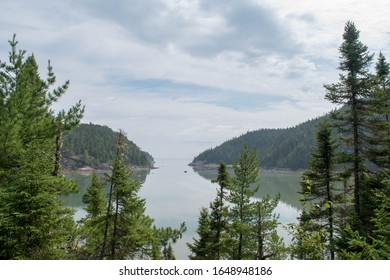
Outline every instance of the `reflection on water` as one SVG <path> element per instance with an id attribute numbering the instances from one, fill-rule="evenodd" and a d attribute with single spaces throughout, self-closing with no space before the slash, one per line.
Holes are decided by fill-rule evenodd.
<path id="1" fill-rule="evenodd" d="M 159 168 L 149 172 L 143 171 L 136 171 L 134 175 L 144 182 L 139 195 L 146 200 L 146 213 L 150 216 L 155 219 L 155 224 L 159 227 L 169 226 L 174 227 L 178 227 L 184 220 L 187 225 L 187 231 L 183 236 L 174 246 L 174 248 L 177 259 L 187 259 L 190 252 L 185 243 L 192 242 L 192 238 L 196 235 L 195 231 L 197 226 L 199 211 L 202 206 L 207 207 L 212 200 L 214 199 L 218 185 L 211 183 L 211 179 L 215 179 L 217 174 L 217 170 L 205 170 L 196 172 L 190 167 L 186 165 L 188 161 L 178 160 L 162 160 L 158 162 Z M 258 196 L 268 193 L 272 195 L 281 192 L 281 201 L 275 211 L 280 214 L 280 222 L 284 224 L 295 222 L 298 215 L 300 205 L 297 199 L 299 187 L 300 173 L 290 172 L 260 171 L 260 190 Z M 76 218 L 78 220 L 84 216 L 85 212 L 83 209 L 82 196 L 91 183 L 91 174 L 83 174 L 72 172 L 67 174 L 67 177 L 75 180 L 79 185 L 80 190 L 78 194 L 73 194 L 63 198 L 66 204 L 77 209 Z M 278 233 L 288 240 L 290 239 L 281 227 Z"/>

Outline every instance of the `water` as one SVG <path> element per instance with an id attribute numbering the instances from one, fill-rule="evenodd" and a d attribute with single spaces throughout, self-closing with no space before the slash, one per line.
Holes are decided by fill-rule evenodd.
<path id="1" fill-rule="evenodd" d="M 177 227 L 184 221 L 187 226 L 187 230 L 183 236 L 174 246 L 175 254 L 177 259 L 188 259 L 189 251 L 186 244 L 188 242 L 192 242 L 198 222 L 198 217 L 201 207 L 208 207 L 210 202 L 215 198 L 218 185 L 211 183 L 211 179 L 215 179 L 217 175 L 217 170 L 211 170 L 195 171 L 187 165 L 189 161 L 181 160 L 161 160 L 157 162 L 158 169 L 151 170 L 150 172 L 142 171 L 137 171 L 136 175 L 144 182 L 140 192 L 140 196 L 146 199 L 146 214 L 155 219 L 156 226 L 161 227 L 169 226 L 174 228 Z M 280 222 L 284 224 L 296 222 L 296 218 L 299 214 L 299 206 L 298 197 L 300 173 L 292 172 L 270 171 L 260 171 L 260 189 L 258 196 L 268 193 L 272 195 L 281 192 L 281 201 L 276 209 L 276 213 L 280 214 Z M 66 175 L 79 183 L 80 189 L 79 193 L 65 198 L 66 204 L 77 209 L 76 219 L 80 219 L 85 214 L 81 198 L 90 184 L 90 174 L 82 174 L 73 172 Z M 284 230 L 280 227 L 279 233 L 288 241 L 289 237 Z"/>

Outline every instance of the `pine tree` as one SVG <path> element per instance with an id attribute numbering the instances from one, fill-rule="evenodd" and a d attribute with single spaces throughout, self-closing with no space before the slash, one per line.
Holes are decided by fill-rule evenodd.
<path id="1" fill-rule="evenodd" d="M 68 243 L 71 238 L 70 233 L 74 231 L 73 211 L 63 206 L 58 196 L 78 190 L 74 182 L 68 181 L 57 172 L 53 177 L 53 171 L 55 167 L 55 139 L 59 132 L 66 132 L 79 123 L 83 113 L 83 109 L 79 103 L 72 107 L 67 113 L 63 112 L 56 115 L 50 106 L 64 94 L 68 86 L 68 82 L 55 89 L 51 89 L 56 80 L 49 62 L 47 81 L 40 78 L 35 58 L 32 54 L 25 58 L 26 51 L 17 51 L 17 42 L 14 34 L 13 40 L 9 41 L 11 48 L 9 63 L 0 62 L 0 188 L 0 259 L 55 259 L 67 257 Z"/>
<path id="2" fill-rule="evenodd" d="M 232 255 L 232 259 L 253 259 L 255 254 L 253 248 L 256 248 L 256 241 L 255 237 L 256 229 L 252 222 L 256 213 L 255 203 L 253 203 L 251 199 L 258 190 L 258 186 L 253 187 L 259 180 L 258 176 L 259 166 L 259 162 L 257 158 L 256 151 L 250 151 L 249 145 L 244 145 L 241 155 L 233 165 L 234 173 L 233 184 L 231 185 L 230 192 L 227 199 L 231 205 L 229 213 L 230 223 L 230 233 L 233 239 Z"/>
<path id="3" fill-rule="evenodd" d="M 372 83 L 371 75 L 369 73 L 369 67 L 374 56 L 368 53 L 368 47 L 359 40 L 359 32 L 353 22 L 347 22 L 345 26 L 343 37 L 343 42 L 339 49 L 341 55 L 339 69 L 342 71 L 340 75 L 339 82 L 335 84 L 325 85 L 326 93 L 326 98 L 336 105 L 344 105 L 342 109 L 333 113 L 334 125 L 342 135 L 343 142 L 352 150 L 345 159 L 345 162 L 350 164 L 350 169 L 353 177 L 354 193 L 354 209 L 357 222 L 361 221 L 360 193 L 362 186 L 363 173 L 366 169 L 364 161 L 369 139 L 367 134 L 368 112 L 368 99 L 371 93 Z"/>

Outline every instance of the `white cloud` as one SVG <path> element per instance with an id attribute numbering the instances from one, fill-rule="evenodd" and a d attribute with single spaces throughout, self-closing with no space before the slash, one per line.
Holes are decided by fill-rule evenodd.
<path id="1" fill-rule="evenodd" d="M 8 49 L 6 42 L 16 32 L 22 48 L 34 53 L 44 74 L 47 60 L 51 59 L 59 81 L 71 79 L 71 88 L 58 107 L 68 107 L 81 98 L 86 106 L 85 120 L 108 125 L 116 129 L 123 128 L 136 143 L 157 157 L 173 156 L 190 158 L 203 150 L 250 130 L 266 127 L 284 127 L 294 125 L 327 112 L 333 106 L 323 99 L 323 84 L 337 82 L 338 50 L 345 22 L 352 19 L 361 31 L 361 39 L 375 52 L 382 50 L 385 55 L 390 55 L 389 45 L 390 37 L 386 28 L 388 0 L 364 1 L 330 0 L 326 2 L 282 0 L 210 1 L 202 0 L 182 1 L 172 0 L 150 1 L 84 1 L 41 1 L 4 0 L 1 9 L 6 10 L 1 19 L 0 42 L 1 60 L 5 60 Z"/>

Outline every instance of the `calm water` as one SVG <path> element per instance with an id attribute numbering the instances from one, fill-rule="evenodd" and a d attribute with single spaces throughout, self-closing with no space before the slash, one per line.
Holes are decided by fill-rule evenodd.
<path id="1" fill-rule="evenodd" d="M 217 174 L 217 170 L 208 170 L 195 172 L 191 167 L 187 166 L 188 161 L 180 160 L 162 160 L 157 162 L 158 169 L 151 170 L 150 172 L 144 171 L 135 173 L 144 182 L 140 194 L 141 197 L 146 199 L 146 213 L 150 216 L 155 219 L 155 224 L 160 227 L 166 226 L 177 227 L 185 220 L 188 228 L 182 239 L 177 242 L 174 246 L 175 254 L 177 259 L 188 259 L 189 251 L 186 245 L 187 242 L 192 242 L 192 238 L 196 235 L 195 230 L 197 226 L 199 211 L 201 207 L 206 206 L 206 208 L 215 197 L 218 185 L 211 183 L 211 179 L 215 179 Z M 298 196 L 300 173 L 292 172 L 268 171 L 260 171 L 260 189 L 258 196 L 268 193 L 272 195 L 281 192 L 281 200 L 275 212 L 280 214 L 280 223 L 285 224 L 296 221 L 296 218 L 299 214 L 299 207 Z M 90 184 L 91 174 L 68 173 L 67 176 L 74 179 L 78 182 L 80 189 L 80 193 L 70 195 L 64 198 L 66 204 L 77 209 L 76 219 L 80 219 L 85 214 L 81 198 Z M 289 238 L 282 228 L 279 232 L 288 242 Z"/>

